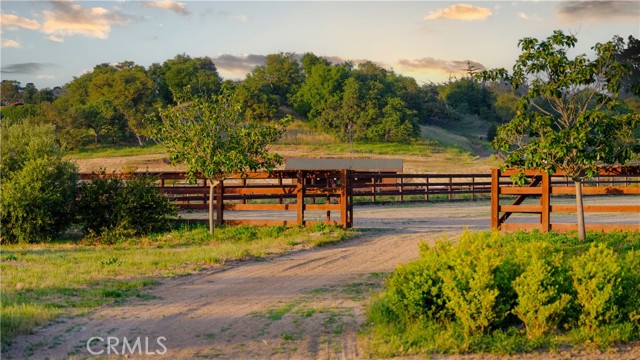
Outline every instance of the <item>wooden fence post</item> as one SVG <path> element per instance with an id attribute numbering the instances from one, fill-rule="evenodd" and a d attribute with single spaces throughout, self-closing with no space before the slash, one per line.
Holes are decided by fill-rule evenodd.
<path id="1" fill-rule="evenodd" d="M 474 201 L 475 199 L 475 176 L 472 176 L 471 194 L 471 201 Z"/>
<path id="2" fill-rule="evenodd" d="M 243 188 L 246 188 L 247 186 L 247 179 L 248 178 L 244 177 L 242 179 L 242 184 Z M 244 193 L 242 196 L 241 202 L 242 204 L 246 204 L 246 196 Z"/>
<path id="3" fill-rule="evenodd" d="M 341 224 L 344 229 L 348 229 L 348 207 L 347 200 L 348 178 L 347 169 L 341 170 L 340 203 L 340 208 Z"/>
<path id="4" fill-rule="evenodd" d="M 304 212 L 305 208 L 304 199 L 305 192 L 304 183 L 304 179 L 302 171 L 298 171 L 297 176 L 297 185 L 296 189 L 297 201 L 297 223 L 300 227 L 305 225 Z"/>
<path id="5" fill-rule="evenodd" d="M 426 185 L 425 200 L 428 201 L 429 201 L 429 177 L 427 174 L 426 179 Z"/>
<path id="6" fill-rule="evenodd" d="M 283 184 L 282 173 L 280 172 L 278 176 L 278 184 L 282 189 Z M 278 203 L 281 204 L 283 204 L 283 196 L 281 195 L 279 195 L 278 199 Z"/>
<path id="7" fill-rule="evenodd" d="M 372 175 L 372 200 L 375 204 L 376 200 L 376 179 L 375 175 Z"/>
<path id="8" fill-rule="evenodd" d="M 347 197 L 348 205 L 347 209 L 348 213 L 348 226 L 349 228 L 353 226 L 353 174 L 353 170 L 348 170 L 348 176 Z"/>
<path id="9" fill-rule="evenodd" d="M 224 220 L 223 217 L 224 202 L 223 199 L 224 189 L 223 180 L 222 180 L 217 184 L 216 191 L 216 224 L 218 225 L 222 225 Z"/>
<path id="10" fill-rule="evenodd" d="M 500 170 L 496 168 L 492 169 L 491 177 L 492 181 L 491 182 L 491 226 L 493 230 L 500 230 L 499 217 L 499 188 Z"/>
<path id="11" fill-rule="evenodd" d="M 547 173 L 543 173 L 542 178 L 541 185 L 542 189 L 541 198 L 541 203 L 542 211 L 540 217 L 541 224 L 541 228 L 542 232 L 548 232 L 550 229 L 550 200 L 551 180 L 551 176 Z"/>

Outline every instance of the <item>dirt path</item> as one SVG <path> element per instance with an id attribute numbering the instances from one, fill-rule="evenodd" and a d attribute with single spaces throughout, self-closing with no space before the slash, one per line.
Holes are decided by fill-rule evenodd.
<path id="1" fill-rule="evenodd" d="M 104 306 L 86 316 L 63 320 L 40 329 L 35 334 L 17 338 L 6 357 L 16 359 L 102 358 L 90 353 L 86 346 L 88 338 L 97 337 L 90 350 L 106 355 L 108 337 L 116 338 L 121 342 L 126 336 L 132 346 L 136 338 L 141 338 L 142 355 L 130 355 L 125 358 L 206 359 L 355 359 L 362 355 L 357 340 L 357 331 L 364 320 L 364 310 L 369 294 L 380 287 L 382 274 L 390 272 L 399 264 L 416 258 L 420 241 L 432 242 L 446 234 L 452 240 L 466 227 L 472 230 L 484 229 L 489 227 L 488 207 L 486 202 L 465 202 L 414 207 L 369 206 L 356 208 L 356 226 L 367 229 L 362 236 L 337 245 L 292 253 L 265 261 L 244 263 L 195 275 L 167 280 L 150 292 L 147 300 L 131 300 L 120 306 Z M 163 347 L 157 343 L 158 338 L 167 351 L 162 356 Z M 640 355 L 636 346 L 630 354 Z M 121 343 L 115 349 L 121 353 L 123 348 Z M 146 349 L 154 355 L 144 355 Z M 124 358 L 121 354 L 113 358 Z"/>

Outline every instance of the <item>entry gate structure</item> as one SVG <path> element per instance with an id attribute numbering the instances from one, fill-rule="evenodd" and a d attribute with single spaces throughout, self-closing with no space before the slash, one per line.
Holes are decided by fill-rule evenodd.
<path id="1" fill-rule="evenodd" d="M 563 172 L 557 172 L 551 175 L 537 171 L 524 171 L 525 175 L 530 181 L 528 186 L 515 186 L 508 178 L 521 170 L 515 169 L 502 171 L 494 167 L 492 171 L 491 212 L 491 228 L 505 231 L 528 230 L 537 229 L 544 232 L 553 231 L 569 231 L 576 230 L 576 224 L 556 223 L 551 222 L 551 213 L 576 213 L 576 205 L 552 204 L 552 196 L 575 195 L 576 190 L 573 181 L 567 178 Z M 625 230 L 640 231 L 640 196 L 636 204 L 628 205 L 616 204 L 614 195 L 640 195 L 640 170 L 640 167 L 617 167 L 601 169 L 595 178 L 584 182 L 582 188 L 583 195 L 612 195 L 610 205 L 583 205 L 584 213 L 638 213 L 637 222 L 629 224 L 586 224 L 586 230 L 603 231 Z M 516 213 L 531 214 L 538 214 L 540 220 L 536 223 L 529 223 L 507 222 L 511 215 Z M 525 200 L 532 197 L 539 197 L 539 202 L 524 204 Z M 510 203 L 506 203 L 506 197 L 510 198 Z"/>
<path id="2" fill-rule="evenodd" d="M 215 220 L 217 224 L 243 225 L 297 225 L 301 226 L 312 225 L 319 222 L 350 228 L 353 224 L 353 201 L 351 187 L 352 176 L 350 170 L 338 170 L 322 171 L 300 170 L 294 171 L 279 170 L 268 173 L 262 172 L 231 176 L 215 186 L 214 195 Z M 157 179 L 159 192 L 163 193 L 180 208 L 186 210 L 205 210 L 209 208 L 209 191 L 207 180 L 197 176 L 198 180 L 196 184 L 186 183 L 186 174 L 182 172 L 155 172 L 153 173 L 106 174 L 81 174 L 81 179 L 86 181 L 101 177 L 117 177 L 124 178 L 147 175 Z M 252 218 L 226 219 L 226 215 L 233 211 L 253 212 Z M 295 219 L 288 216 L 279 216 L 267 215 L 271 212 L 296 212 Z M 310 211 L 315 212 L 315 220 L 309 220 Z M 205 220 L 188 220 L 185 222 L 201 222 Z M 323 215 L 319 221 L 318 212 Z M 340 213 L 337 217 L 333 213 Z"/>

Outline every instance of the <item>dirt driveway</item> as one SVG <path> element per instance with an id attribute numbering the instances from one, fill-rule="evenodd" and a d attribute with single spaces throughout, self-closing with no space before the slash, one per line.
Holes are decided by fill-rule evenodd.
<path id="1" fill-rule="evenodd" d="M 356 334 L 364 319 L 364 311 L 368 296 L 379 288 L 384 274 L 391 272 L 398 264 L 416 258 L 420 241 L 432 242 L 443 237 L 455 239 L 465 227 L 474 230 L 489 228 L 489 208 L 487 202 L 459 202 L 444 204 L 413 206 L 369 206 L 355 207 L 355 225 L 364 229 L 363 235 L 337 245 L 292 253 L 264 261 L 236 264 L 224 269 L 215 268 L 199 274 L 167 280 L 149 292 L 147 300 L 130 300 L 123 305 L 102 307 L 83 317 L 62 320 L 38 330 L 35 334 L 17 338 L 5 358 L 24 359 L 102 358 L 114 348 L 107 348 L 108 338 L 142 339 L 142 355 L 113 355 L 109 358 L 152 359 L 156 358 L 179 359 L 354 359 L 362 356 Z M 640 356 L 639 346 L 632 346 L 611 358 L 631 359 Z M 100 336 L 91 343 L 91 351 L 103 353 L 94 357 L 87 348 L 87 339 Z M 549 358 L 570 358 L 547 354 Z M 115 349 L 121 353 L 123 348 L 120 343 Z M 595 360 L 597 354 L 586 354 Z"/>

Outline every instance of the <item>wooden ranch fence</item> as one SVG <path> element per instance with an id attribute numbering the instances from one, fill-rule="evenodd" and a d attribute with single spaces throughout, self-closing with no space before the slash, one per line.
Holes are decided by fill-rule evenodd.
<path id="1" fill-rule="evenodd" d="M 285 225 L 309 225 L 319 222 L 306 220 L 309 211 L 324 211 L 324 218 L 322 222 L 347 228 L 352 226 L 353 211 L 350 193 L 350 175 L 348 171 L 302 171 L 275 171 L 271 173 L 250 173 L 243 177 L 237 176 L 226 179 L 215 187 L 214 198 L 217 224 Z M 206 180 L 200 179 L 197 184 L 189 184 L 185 182 L 186 174 L 181 172 L 127 173 L 124 177 L 130 176 L 149 175 L 158 179 L 158 191 L 164 193 L 182 209 L 208 209 L 209 189 Z M 264 219 L 226 219 L 225 213 L 231 211 L 263 211 L 296 212 L 295 219 L 286 220 L 274 220 L 274 216 L 268 216 Z M 90 180 L 103 176 L 115 176 L 110 174 L 81 174 L 81 180 Z M 338 219 L 332 219 L 332 211 L 340 214 Z M 280 219 L 290 216 L 279 216 Z"/>
<path id="2" fill-rule="evenodd" d="M 358 203 L 396 201 L 430 201 L 436 196 L 450 200 L 463 195 L 468 196 L 470 200 L 474 200 L 478 195 L 491 193 L 491 174 L 404 174 L 382 173 L 354 172 L 352 176 L 353 195 Z"/>
<path id="3" fill-rule="evenodd" d="M 551 230 L 558 231 L 567 231 L 576 230 L 576 224 L 558 223 L 551 223 L 551 213 L 576 213 L 576 205 L 553 204 L 553 196 L 575 195 L 575 187 L 573 182 L 562 173 L 556 173 L 552 175 L 545 174 L 535 171 L 526 171 L 525 175 L 531 180 L 529 186 L 514 186 L 508 177 L 514 174 L 517 170 L 500 171 L 499 169 L 492 169 L 491 182 L 491 222 L 492 228 L 504 231 L 527 230 L 538 229 L 544 232 Z M 640 167 L 618 167 L 601 170 L 596 178 L 583 182 L 583 195 L 640 195 Z M 611 205 L 584 205 L 584 213 L 638 213 L 638 221 L 632 224 L 586 224 L 586 229 L 598 231 L 625 230 L 631 230 L 640 231 L 640 197 L 635 205 L 625 205 L 615 204 L 615 197 L 611 196 Z M 527 214 L 537 214 L 539 221 L 532 223 L 507 222 L 511 215 L 516 213 Z M 523 204 L 527 198 L 539 198 L 539 202 L 532 204 Z"/>
<path id="4" fill-rule="evenodd" d="M 575 206 L 565 205 L 551 205 L 551 196 L 574 194 L 573 182 L 558 174 L 548 176 L 533 172 L 526 173 L 533 180 L 530 187 L 514 187 L 509 177 L 513 171 L 501 172 L 495 168 L 491 174 L 404 174 L 371 172 L 302 170 L 280 170 L 269 173 L 251 173 L 244 177 L 236 176 L 224 180 L 214 191 L 217 224 L 309 225 L 319 221 L 351 228 L 353 221 L 353 206 L 355 202 L 362 203 L 421 201 L 467 197 L 472 201 L 478 197 L 491 195 L 491 227 L 506 230 L 539 228 L 543 231 L 573 229 L 575 225 L 550 223 L 550 212 L 575 212 Z M 183 210 L 208 210 L 209 189 L 206 180 L 200 178 L 196 184 L 187 184 L 184 172 L 146 172 L 121 175 L 114 175 L 122 177 L 148 175 L 157 179 L 158 191 L 164 193 Z M 640 167 L 612 169 L 587 182 L 584 187 L 584 194 L 640 194 Z M 640 206 L 586 205 L 585 212 L 640 212 Z M 268 216 L 264 219 L 229 219 L 235 211 L 281 212 L 282 216 Z M 518 224 L 505 221 L 514 213 L 529 213 L 539 214 L 540 222 L 536 224 Z M 588 229 L 623 228 L 638 229 L 639 225 L 588 225 Z M 115 176 L 110 174 L 83 173 L 81 179 L 87 181 L 102 176 Z M 530 196 L 540 196 L 540 204 L 531 205 L 522 204 Z M 516 200 L 506 205 L 507 198 Z M 287 214 L 297 213 L 295 218 Z M 312 218 L 308 212 L 314 212 Z"/>

